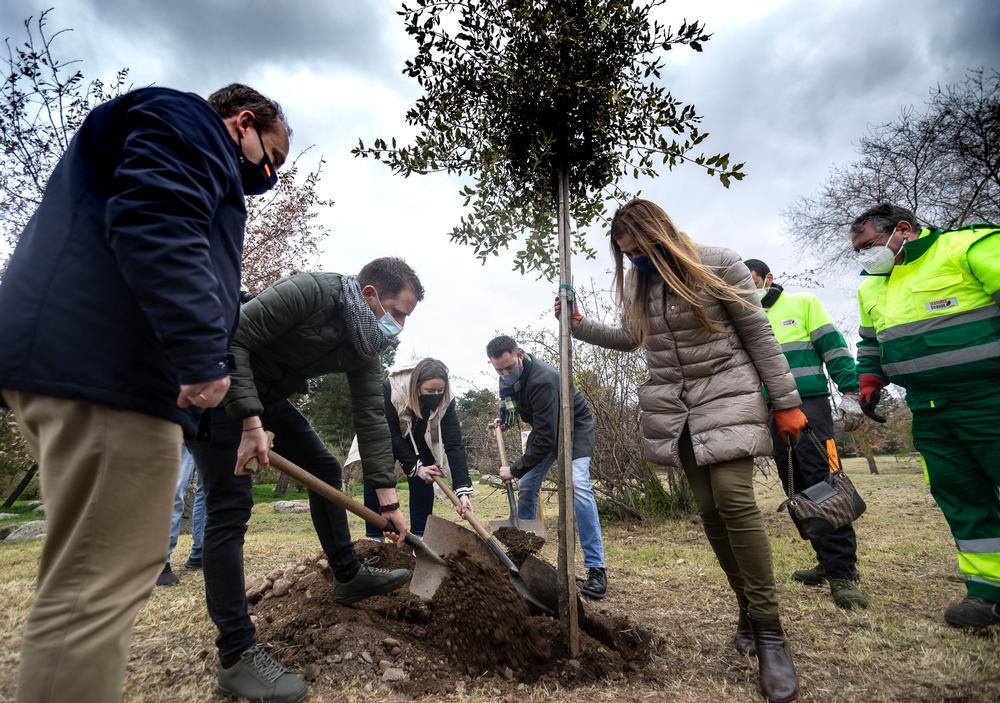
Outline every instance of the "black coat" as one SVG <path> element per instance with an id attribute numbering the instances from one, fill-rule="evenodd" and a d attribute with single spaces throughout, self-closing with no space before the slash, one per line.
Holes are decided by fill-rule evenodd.
<path id="1" fill-rule="evenodd" d="M 0 289 L 0 388 L 88 401 L 166 418 L 194 432 L 194 414 L 176 407 L 179 384 L 213 381 L 228 374 L 227 348 L 238 317 L 241 256 L 246 214 L 235 143 L 210 105 L 199 97 L 164 88 L 140 89 L 97 107 L 89 114 L 51 175 L 40 206 L 21 235 Z"/>
<path id="2" fill-rule="evenodd" d="M 427 428 L 427 419 L 414 418 L 410 432 L 404 437 L 401 432 L 399 415 L 391 400 L 391 386 L 388 380 L 383 383 L 384 404 L 386 416 L 392 440 L 394 456 L 406 473 L 411 476 L 418 459 L 426 466 L 434 465 L 436 460 L 425 439 Z M 452 399 L 441 419 L 441 439 L 447 458 L 453 489 L 471 488 L 471 480 L 468 473 L 466 449 L 463 440 L 456 408 L 456 401 Z M 414 442 L 419 453 L 414 450 Z"/>
<path id="3" fill-rule="evenodd" d="M 557 453 L 560 403 L 560 378 L 556 369 L 530 355 L 526 355 L 526 365 L 521 377 L 514 386 L 512 396 L 520 417 L 532 427 L 523 456 L 511 466 L 512 475 L 519 478 L 541 463 L 549 456 Z M 574 389 L 573 459 L 592 456 L 594 445 L 594 419 L 587 400 L 579 389 Z"/>

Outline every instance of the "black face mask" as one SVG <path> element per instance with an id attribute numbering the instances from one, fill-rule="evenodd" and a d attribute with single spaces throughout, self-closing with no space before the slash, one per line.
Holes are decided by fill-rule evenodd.
<path id="1" fill-rule="evenodd" d="M 422 417 L 426 419 L 434 410 L 438 408 L 443 398 L 443 394 L 421 394 L 419 397 L 419 404 Z"/>
<path id="2" fill-rule="evenodd" d="M 275 186 L 278 180 L 276 172 L 263 144 L 261 131 L 259 126 L 255 125 L 263 156 L 258 163 L 251 162 L 246 156 L 242 149 L 242 143 L 240 137 L 240 161 L 239 165 L 242 185 L 244 194 L 252 196 L 263 194 Z"/>

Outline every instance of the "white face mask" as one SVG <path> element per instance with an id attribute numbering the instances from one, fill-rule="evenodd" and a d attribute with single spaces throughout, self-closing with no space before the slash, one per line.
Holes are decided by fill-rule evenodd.
<path id="1" fill-rule="evenodd" d="M 890 273 L 894 266 L 898 253 L 892 250 L 889 246 L 896 233 L 894 229 L 885 245 L 879 246 L 873 246 L 857 252 L 857 256 L 859 263 L 866 272 L 870 274 L 886 274 Z"/>

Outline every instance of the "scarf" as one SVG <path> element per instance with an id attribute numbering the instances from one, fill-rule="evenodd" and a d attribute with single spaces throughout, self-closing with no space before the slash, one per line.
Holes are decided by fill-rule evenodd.
<path id="1" fill-rule="evenodd" d="M 344 318 L 347 328 L 347 333 L 355 350 L 364 357 L 369 359 L 381 353 L 391 346 L 392 341 L 383 334 L 377 323 L 377 319 L 361 293 L 361 288 L 356 276 L 343 276 L 342 282 L 344 309 Z"/>

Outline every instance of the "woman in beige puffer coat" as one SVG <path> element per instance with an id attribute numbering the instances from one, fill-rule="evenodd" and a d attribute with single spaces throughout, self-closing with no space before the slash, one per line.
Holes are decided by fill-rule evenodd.
<path id="1" fill-rule="evenodd" d="M 616 289 L 624 314 L 620 328 L 585 318 L 576 310 L 572 324 L 574 337 L 601 346 L 625 351 L 644 348 L 651 378 L 639 387 L 643 457 L 652 463 L 683 468 L 699 506 L 707 536 L 739 601 L 739 623 L 734 644 L 741 653 L 757 652 L 762 692 L 772 701 L 791 701 L 797 696 L 797 679 L 778 616 L 778 605 L 769 543 L 755 498 L 752 477 L 754 457 L 772 455 L 772 443 L 761 383 L 766 387 L 779 429 L 795 437 L 806 424 L 794 379 L 763 311 L 753 300 L 754 283 L 735 251 L 698 245 L 677 229 L 664 211 L 652 202 L 636 199 L 619 208 L 611 224 L 611 244 L 616 266 Z M 631 270 L 624 274 L 623 257 L 631 260 Z"/>

